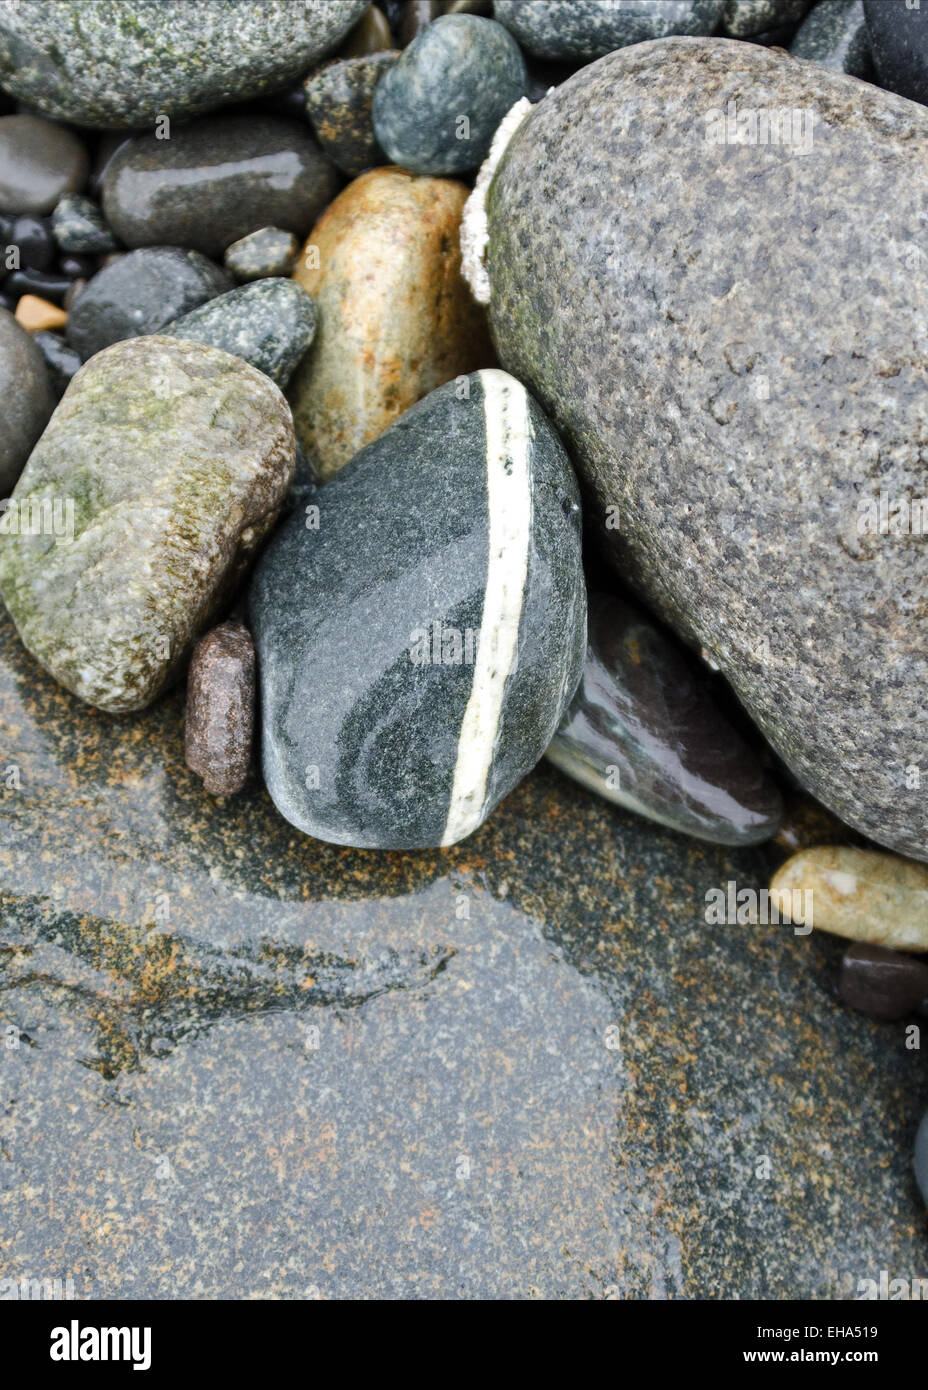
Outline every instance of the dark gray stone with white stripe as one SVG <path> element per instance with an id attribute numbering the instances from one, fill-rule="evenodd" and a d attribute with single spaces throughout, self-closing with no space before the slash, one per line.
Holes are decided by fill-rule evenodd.
<path id="1" fill-rule="evenodd" d="M 257 568 L 248 601 L 261 678 L 264 777 L 279 811 L 298 828 L 322 840 L 368 848 L 422 848 L 455 842 L 471 832 L 542 756 L 578 683 L 584 650 L 586 604 L 581 562 L 579 496 L 567 455 L 541 411 L 517 381 L 500 371 L 483 371 L 440 387 L 406 413 L 312 497 L 320 514 L 296 512 L 278 532 Z"/>

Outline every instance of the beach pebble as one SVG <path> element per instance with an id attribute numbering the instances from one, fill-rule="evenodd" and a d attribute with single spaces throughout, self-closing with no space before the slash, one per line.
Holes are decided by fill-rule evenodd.
<path id="1" fill-rule="evenodd" d="M 561 0 L 494 0 L 493 17 L 509 29 L 527 51 L 541 58 L 580 58 L 588 61 L 622 47 L 672 35 L 708 35 L 714 30 L 722 14 L 726 0 L 624 0 L 620 3 L 604 5 L 600 0 L 571 0 L 568 5 Z"/>
<path id="2" fill-rule="evenodd" d="M 928 966 L 922 961 L 900 952 L 867 943 L 859 943 L 847 949 L 842 960 L 838 988 L 841 999 L 851 1007 L 876 1019 L 891 1020 L 902 1018 L 921 1008 L 923 1012 L 928 1012 Z"/>
<path id="3" fill-rule="evenodd" d="M 5 535 L 0 546 L 0 592 L 24 645 L 50 674 L 84 702 L 115 714 L 146 708 L 181 669 L 190 647 L 228 599 L 277 517 L 292 479 L 294 460 L 292 424 L 284 398 L 267 377 L 234 356 L 203 344 L 150 336 L 116 344 L 95 356 L 71 383 L 18 482 L 12 497 L 20 511 L 56 498 L 65 521 L 71 506 L 71 526 Z"/>
<path id="4" fill-rule="evenodd" d="M 0 211 L 39 216 L 49 214 L 64 194 L 81 191 L 87 178 L 89 163 L 85 147 L 75 134 L 60 125 L 31 114 L 19 113 L 0 117 Z"/>
<path id="5" fill-rule="evenodd" d="M 49 382 L 56 396 L 60 399 L 73 377 L 82 365 L 82 360 L 77 352 L 56 332 L 43 328 L 33 333 L 33 340 L 42 353 L 47 369 Z"/>
<path id="6" fill-rule="evenodd" d="M 267 277 L 286 276 L 291 273 L 300 248 L 297 238 L 290 232 L 274 227 L 264 227 L 227 246 L 223 260 L 225 269 L 239 282 L 248 282 Z"/>
<path id="7" fill-rule="evenodd" d="M 309 347 L 315 330 L 315 314 L 312 298 L 291 279 L 267 278 L 228 291 L 164 326 L 159 332 L 173 338 L 199 341 L 236 355 L 267 375 L 281 390 L 285 389 L 295 368 Z"/>
<path id="8" fill-rule="evenodd" d="M 345 174 L 354 177 L 367 168 L 388 162 L 374 132 L 372 110 L 375 90 L 382 75 L 397 60 L 398 52 L 389 50 L 364 56 L 342 59 L 326 65 L 308 77 L 304 85 L 306 113 L 323 153 Z"/>
<path id="9" fill-rule="evenodd" d="M 817 846 L 799 852 L 784 863 L 772 878 L 771 892 L 800 890 L 813 893 L 814 929 L 901 951 L 928 952 L 928 866 L 877 851 L 839 846 Z"/>
<path id="10" fill-rule="evenodd" d="M 2 405 L 2 428 L 0 432 L 0 499 L 6 499 L 19 477 L 33 447 L 51 416 L 55 403 L 42 354 L 25 328 L 5 309 L 0 309 L 0 401 Z"/>
<path id="11" fill-rule="evenodd" d="M 121 257 L 100 271 L 88 284 L 71 308 L 68 323 L 68 341 L 85 360 L 107 346 L 120 340 L 155 332 L 174 319 L 233 287 L 230 278 L 217 266 L 197 252 L 169 246 L 143 248 Z"/>
<path id="12" fill-rule="evenodd" d="M 493 369 L 441 387 L 415 406 L 313 496 L 319 520 L 297 510 L 282 526 L 259 561 L 249 594 L 250 624 L 258 654 L 265 782 L 280 813 L 305 833 L 334 843 L 373 848 L 421 848 L 453 844 L 471 833 L 542 756 L 579 679 L 585 640 L 585 591 L 581 565 L 579 497 L 567 456 L 541 412 L 517 381 Z"/>
<path id="13" fill-rule="evenodd" d="M 928 102 L 928 14 L 921 6 L 911 7 L 903 0 L 864 0 L 864 10 L 877 80 L 885 88 L 921 103 Z"/>
<path id="14" fill-rule="evenodd" d="M 589 599 L 587 648 L 582 679 L 573 700 L 547 752 L 548 759 L 563 772 L 614 803 L 675 830 L 723 845 L 757 844 L 776 834 L 782 813 L 781 795 L 745 742 L 719 712 L 678 648 L 637 607 L 609 594 L 592 594 Z"/>
<path id="15" fill-rule="evenodd" d="M 318 327 L 313 345 L 295 373 L 288 391 L 297 433 L 321 481 L 329 477 L 413 403 L 442 383 L 491 361 L 483 311 L 473 301 L 460 273 L 459 225 L 468 189 L 456 181 L 416 176 L 395 168 L 373 169 L 348 185 L 310 234 L 294 278 L 314 297 Z"/>
<path id="16" fill-rule="evenodd" d="M 373 100 L 373 125 L 377 140 L 392 162 L 419 174 L 455 174 L 476 168 L 485 157 L 498 124 L 516 101 L 525 96 L 528 82 L 525 64 L 517 43 L 502 25 L 474 15 L 445 15 L 433 21 L 380 77 Z"/>
<path id="17" fill-rule="evenodd" d="M 722 17 L 722 22 L 725 33 L 736 38 L 744 38 L 759 35 L 768 30 L 772 30 L 801 20 L 812 4 L 814 0 L 726 0 Z"/>
<path id="18" fill-rule="evenodd" d="M 232 795 L 241 790 L 247 779 L 251 764 L 255 711 L 255 655 L 253 642 L 247 628 L 240 622 L 228 621 L 212 629 L 199 640 L 194 649 L 188 674 L 185 723 L 185 756 L 188 767 L 202 778 L 207 792 L 216 796 Z"/>
<path id="19" fill-rule="evenodd" d="M 106 223 L 99 207 L 91 198 L 72 194 L 61 198 L 57 204 L 52 215 L 52 228 L 58 247 L 67 252 L 100 254 L 117 250 L 118 242 Z"/>

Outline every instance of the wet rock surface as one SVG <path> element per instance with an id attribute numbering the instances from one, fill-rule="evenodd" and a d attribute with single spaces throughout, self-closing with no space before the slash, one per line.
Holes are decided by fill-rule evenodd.
<path id="1" fill-rule="evenodd" d="M 50 212 L 62 195 L 80 191 L 86 180 L 89 165 L 86 152 L 74 133 L 54 123 L 28 113 L 0 116 L 0 212 L 43 214 Z"/>
<path id="2" fill-rule="evenodd" d="M 2 429 L 0 433 L 0 498 L 5 499 L 15 484 L 35 444 L 51 415 L 55 402 L 41 350 L 26 331 L 6 309 L 0 309 L 0 401 L 2 405 Z"/>
<path id="3" fill-rule="evenodd" d="M 240 357 L 265 374 L 283 390 L 312 341 L 315 328 L 315 314 L 312 298 L 291 279 L 265 278 L 222 294 L 166 325 L 159 332 L 165 336 L 202 342 Z"/>
<path id="4" fill-rule="evenodd" d="M 906 1050 L 900 1027 L 872 1022 L 836 1003 L 832 990 L 841 945 L 775 928 L 706 927 L 703 892 L 731 878 L 760 888 L 767 873 L 761 850 L 734 851 L 692 843 L 614 808 L 542 765 L 470 840 L 448 852 L 378 855 L 310 842 L 282 822 L 257 783 L 219 807 L 184 765 L 181 690 L 143 716 L 115 721 L 82 708 L 32 663 L 0 609 L 0 1017 L 18 1047 L 3 1049 L 0 1214 L 5 1272 L 72 1276 L 81 1297 L 368 1297 L 853 1296 L 859 1277 L 923 1267 L 924 1216 L 910 1162 L 918 1116 L 928 1103 L 924 1056 Z M 760 1154 L 774 1156 L 770 1179 L 755 1177 Z"/>

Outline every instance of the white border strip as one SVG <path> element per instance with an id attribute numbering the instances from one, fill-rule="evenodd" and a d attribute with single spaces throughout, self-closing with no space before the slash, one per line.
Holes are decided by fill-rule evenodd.
<path id="1" fill-rule="evenodd" d="M 442 846 L 452 845 L 477 829 L 485 813 L 488 780 L 497 742 L 506 685 L 518 659 L 518 637 L 527 576 L 532 513 L 531 443 L 532 437 L 527 391 L 516 379 L 495 368 L 478 372 L 483 390 L 487 461 L 488 558 L 485 596 L 471 690 L 460 731 L 454 777 Z"/>

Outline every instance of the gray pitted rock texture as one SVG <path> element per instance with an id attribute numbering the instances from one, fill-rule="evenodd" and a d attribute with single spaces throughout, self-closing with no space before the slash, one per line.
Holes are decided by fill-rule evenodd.
<path id="1" fill-rule="evenodd" d="M 466 15 L 443 15 L 427 26 L 381 77 L 374 93 L 372 113 L 375 137 L 391 161 L 417 174 L 454 174 L 477 168 L 486 156 L 497 126 L 514 104 L 527 94 L 527 71 L 519 46 L 505 27 L 483 17 Z"/>
<path id="2" fill-rule="evenodd" d="M 722 14 L 726 0 L 623 0 L 618 4 L 605 5 L 599 0 L 508 0 L 495 0 L 493 12 L 495 19 L 507 27 L 526 50 L 539 57 L 593 59 L 622 47 L 675 34 L 706 35 L 711 34 Z"/>
<path id="3" fill-rule="evenodd" d="M 83 367 L 64 395 L 12 496 L 22 516 L 43 506 L 59 525 L 43 525 L 37 532 L 0 535 L 0 592 L 27 650 L 63 685 L 86 702 L 115 714 L 144 708 L 161 692 L 242 574 L 276 518 L 292 478 L 294 459 L 293 425 L 283 396 L 264 375 L 226 352 L 197 343 L 150 336 L 114 345 Z"/>
<path id="4" fill-rule="evenodd" d="M 135 137 L 122 145 L 107 164 L 101 185 L 104 213 L 115 234 L 129 247 L 163 244 L 177 244 L 219 257 L 230 244 L 270 223 L 303 237 L 340 187 L 337 172 L 320 151 L 307 126 L 259 112 L 246 115 L 219 114 L 191 122 L 175 130 L 167 141 L 152 134 Z"/>
<path id="5" fill-rule="evenodd" d="M 381 849 L 425 848 L 456 843 L 473 832 L 542 756 L 579 681 L 586 635 L 586 600 L 581 563 L 579 495 L 570 465 L 557 436 L 521 384 L 494 368 L 440 387 L 406 412 L 311 498 L 315 518 L 297 511 L 284 523 L 258 564 L 249 594 L 249 612 L 260 668 L 264 776 L 279 812 L 308 835 L 334 843 Z"/>
<path id="6" fill-rule="evenodd" d="M 274 90 L 306 72 L 320 56 L 337 45 L 365 9 L 367 0 L 261 0 L 199 0 L 195 5 L 161 0 L 114 0 L 90 4 L 83 0 L 23 0 L 0 8 L 0 87 L 49 115 L 96 127 L 142 127 L 153 124 L 157 115 L 190 116 L 216 106 Z"/>
<path id="7" fill-rule="evenodd" d="M 0 438 L 0 499 L 5 499 L 16 482 L 36 441 L 50 418 L 55 405 L 55 399 L 42 352 L 27 332 L 6 309 L 0 308 Z"/>
<path id="8" fill-rule="evenodd" d="M 98 272 L 88 284 L 70 311 L 67 327 L 68 342 L 86 359 L 117 341 L 156 332 L 168 322 L 232 288 L 232 281 L 219 267 L 198 252 L 172 246 L 143 248 L 120 257 Z"/>
<path id="9" fill-rule="evenodd" d="M 712 656 L 765 734 L 802 783 L 849 824 L 902 853 L 928 859 L 928 803 L 908 770 L 923 763 L 928 663 L 924 610 L 928 557 L 920 534 L 883 534 L 883 507 L 923 497 L 928 429 L 926 381 L 928 260 L 911 254 L 913 231 L 928 198 L 928 111 L 856 80 L 754 45 L 680 38 L 637 46 L 585 68 L 538 105 L 517 130 L 488 193 L 491 322 L 501 363 L 533 390 L 559 429 L 593 497 L 588 520 L 602 528 L 614 561 L 665 619 Z M 729 101 L 741 115 L 733 130 L 751 139 L 751 114 L 784 109 L 805 113 L 789 144 L 729 143 Z M 862 274 L 861 246 L 872 248 Z"/>
<path id="10" fill-rule="evenodd" d="M 160 332 L 174 338 L 200 341 L 240 357 L 268 376 L 283 390 L 312 341 L 315 330 L 315 310 L 311 296 L 292 279 L 266 278 L 232 290 L 209 301 L 165 326 Z"/>

